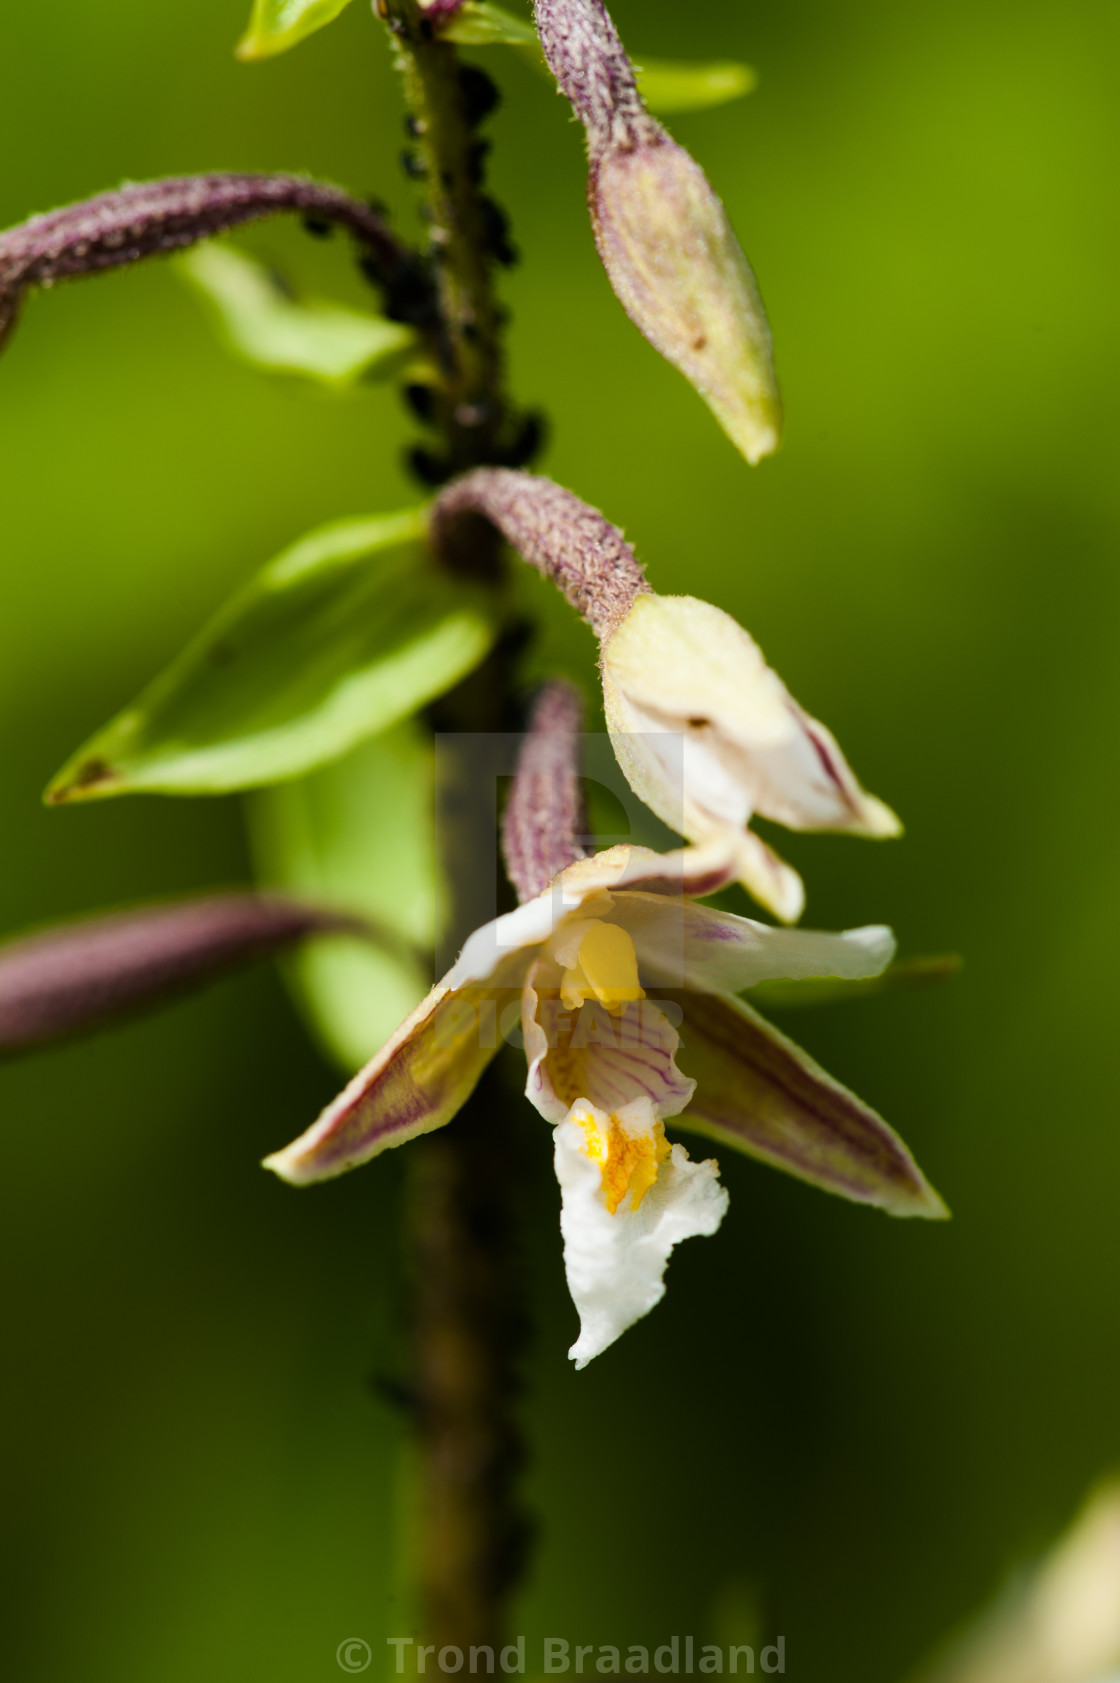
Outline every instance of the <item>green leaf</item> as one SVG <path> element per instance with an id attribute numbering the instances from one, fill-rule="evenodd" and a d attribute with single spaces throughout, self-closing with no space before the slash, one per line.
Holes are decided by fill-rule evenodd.
<path id="1" fill-rule="evenodd" d="M 462 45 L 487 45 L 502 44 L 534 47 L 539 55 L 540 50 L 536 29 L 532 22 L 485 0 L 466 0 L 464 4 L 439 31 L 441 38 Z"/>
<path id="2" fill-rule="evenodd" d="M 367 737 L 388 728 L 456 683 L 484 657 L 494 638 L 493 596 L 442 573 L 424 545 L 425 511 L 415 509 L 402 514 L 341 521 L 309 534 L 262 570 L 137 700 L 101 731 L 68 763 L 48 791 L 47 801 L 58 802 L 142 791 L 207 795 L 254 786 L 301 774 L 341 755 Z"/>
<path id="3" fill-rule="evenodd" d="M 345 8 L 350 0 L 255 0 L 248 29 L 235 49 L 237 58 L 246 61 L 262 59 L 287 50 L 334 20 Z"/>
<path id="4" fill-rule="evenodd" d="M 730 61 L 699 63 L 644 58 L 635 66 L 639 88 L 650 109 L 659 113 L 672 113 L 709 108 L 746 95 L 757 86 L 757 72 L 746 64 Z"/>
<path id="5" fill-rule="evenodd" d="M 378 370 L 391 372 L 418 343 L 413 331 L 375 315 L 330 302 L 312 299 L 296 301 L 287 295 L 270 270 L 252 257 L 226 244 L 201 245 L 175 261 L 179 272 L 203 298 L 232 352 L 258 368 L 305 375 L 336 387 L 344 387 Z"/>
<path id="6" fill-rule="evenodd" d="M 357 912 L 368 918 L 374 932 L 372 942 L 341 936 L 320 939 L 294 955 L 284 968 L 299 1004 L 326 1051 L 349 1073 L 366 1063 L 428 991 L 433 951 L 446 919 L 446 903 L 435 838 L 434 752 L 431 736 L 411 721 L 367 742 L 346 757 L 308 776 L 256 792 L 249 805 L 250 831 L 262 879 L 267 885 L 308 897 L 314 904 Z"/>
<path id="7" fill-rule="evenodd" d="M 963 958 L 954 954 L 910 958 L 893 963 L 877 976 L 855 980 L 832 978 L 812 978 L 805 980 L 784 980 L 761 983 L 750 989 L 748 995 L 750 1003 L 765 1010 L 782 1010 L 835 1004 L 897 992 L 920 990 L 955 978 L 963 966 Z"/>
<path id="8" fill-rule="evenodd" d="M 661 114 L 710 108 L 746 95 L 757 85 L 757 73 L 751 66 L 731 60 L 700 63 L 644 58 L 634 65 L 639 88 L 650 109 Z M 532 22 L 486 0 L 468 0 L 440 30 L 440 38 L 465 46 L 508 45 L 523 49 L 533 66 L 551 76 L 542 54 L 536 29 Z"/>

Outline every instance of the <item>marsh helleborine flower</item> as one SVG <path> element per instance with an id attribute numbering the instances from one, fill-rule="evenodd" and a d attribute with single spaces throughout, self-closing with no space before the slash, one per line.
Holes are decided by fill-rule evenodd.
<path id="1" fill-rule="evenodd" d="M 691 382 L 748 461 L 753 464 L 778 448 L 782 414 L 769 327 L 755 277 L 720 202 L 701 168 L 647 111 L 616 28 L 600 0 L 536 0 L 535 14 L 544 53 L 560 87 L 586 128 L 589 156 L 588 197 L 596 245 L 610 282 L 626 312 L 656 349 Z"/>
<path id="2" fill-rule="evenodd" d="M 554 1128 L 568 1280 L 582 1322 L 571 1354 L 582 1367 L 660 1300 L 668 1255 L 681 1238 L 714 1232 L 727 1206 L 715 1162 L 692 1163 L 683 1147 L 665 1139 L 664 1121 L 684 1113 L 681 1123 L 824 1188 L 901 1215 L 940 1216 L 944 1209 L 901 1142 L 886 1124 L 733 995 L 766 978 L 874 975 L 888 963 L 895 945 L 888 929 L 876 926 L 836 935 L 778 929 L 694 903 L 732 880 L 734 865 L 718 846 L 664 855 L 625 845 L 569 865 L 543 893 L 473 933 L 452 969 L 375 1057 L 306 1133 L 265 1164 L 294 1185 L 330 1178 L 449 1121 L 465 1102 L 504 1036 L 521 1027 L 528 1064 L 527 1097 Z M 678 1022 L 694 1077 L 677 1067 Z"/>
<path id="3" fill-rule="evenodd" d="M 571 493 L 538 475 L 483 468 L 453 483 L 437 498 L 432 515 L 432 541 L 453 560 L 458 519 L 467 514 L 485 515 L 522 557 L 555 582 L 599 637 L 605 714 L 618 762 L 635 793 L 672 828 L 695 842 L 718 838 L 733 851 L 736 875 L 758 901 L 786 922 L 796 920 L 805 905 L 802 879 L 747 826 L 755 814 L 797 830 L 830 830 L 883 838 L 901 833 L 891 809 L 862 790 L 831 733 L 797 704 L 747 632 L 723 611 L 697 598 L 661 596 L 649 590 L 642 567 L 621 531 Z"/>

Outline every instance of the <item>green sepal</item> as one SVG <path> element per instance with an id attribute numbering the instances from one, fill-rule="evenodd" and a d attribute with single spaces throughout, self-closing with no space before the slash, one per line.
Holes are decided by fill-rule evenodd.
<path id="1" fill-rule="evenodd" d="M 831 1005 L 892 993 L 920 990 L 955 978 L 963 966 L 963 959 L 954 953 L 910 958 L 893 963 L 877 976 L 852 980 L 825 977 L 800 980 L 778 980 L 761 983 L 750 989 L 747 996 L 751 1004 L 764 1010 L 782 1010 Z"/>
<path id="2" fill-rule="evenodd" d="M 759 77 L 753 68 L 741 62 L 723 61 L 700 63 L 644 58 L 634 66 L 639 89 L 649 108 L 659 114 L 675 113 L 710 108 L 744 96 L 756 87 Z"/>
<path id="3" fill-rule="evenodd" d="M 320 299 L 296 300 L 287 295 L 266 265 L 228 244 L 204 244 L 178 258 L 176 268 L 204 301 L 230 351 L 258 369 L 302 375 L 339 389 L 376 373 L 392 374 L 419 343 L 414 331 L 373 314 Z"/>
<path id="4" fill-rule="evenodd" d="M 350 0 L 254 0 L 249 26 L 235 49 L 236 56 L 243 61 L 254 61 L 284 52 L 331 22 L 345 9 Z"/>
<path id="5" fill-rule="evenodd" d="M 531 46 L 540 54 L 537 32 L 532 23 L 487 0 L 467 0 L 439 30 L 440 38 L 457 44 L 470 46 L 503 44 L 518 46 Z"/>
<path id="6" fill-rule="evenodd" d="M 315 904 L 354 911 L 370 921 L 370 941 L 343 936 L 321 938 L 292 957 L 284 969 L 299 1005 L 324 1050 L 349 1074 L 366 1064 L 430 987 L 432 955 L 446 919 L 446 895 L 435 840 L 434 750 L 431 735 L 411 720 L 313 774 L 256 792 L 249 802 L 250 830 L 262 880 L 270 886 L 313 897 Z"/>
<path id="7" fill-rule="evenodd" d="M 309 534 L 264 568 L 136 700 L 89 741 L 63 769 L 46 794 L 50 803 L 144 791 L 178 794 L 214 794 L 252 787 L 299 775 L 344 754 L 363 739 L 387 729 L 454 685 L 484 658 L 496 635 L 494 594 L 440 571 L 423 541 L 426 511 L 411 510 L 401 514 L 339 521 Z"/>

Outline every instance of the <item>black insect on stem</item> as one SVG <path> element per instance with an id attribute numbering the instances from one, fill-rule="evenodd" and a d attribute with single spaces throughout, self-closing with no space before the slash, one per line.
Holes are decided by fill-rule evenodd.
<path id="1" fill-rule="evenodd" d="M 501 102 L 500 90 L 488 74 L 476 66 L 463 64 L 459 71 L 459 87 L 463 102 L 466 119 L 471 126 L 477 127 L 496 111 Z"/>

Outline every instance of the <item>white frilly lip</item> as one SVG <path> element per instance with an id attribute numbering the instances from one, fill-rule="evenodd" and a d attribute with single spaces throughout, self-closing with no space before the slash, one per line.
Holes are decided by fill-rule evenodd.
<path id="1" fill-rule="evenodd" d="M 720 1184 L 715 1159 L 692 1163 L 684 1147 L 676 1143 L 636 1210 L 624 1201 L 612 1215 L 605 1203 L 599 1166 L 586 1155 L 584 1128 L 570 1116 L 555 1128 L 554 1162 L 562 1196 L 561 1219 L 566 1277 L 580 1320 L 580 1335 L 568 1353 L 580 1370 L 660 1301 L 665 1292 L 664 1275 L 673 1247 L 690 1236 L 709 1236 L 717 1230 L 728 1208 L 728 1194 Z M 653 1129 L 653 1110 L 648 1101 L 638 1101 L 618 1117 L 630 1130 Z"/>

